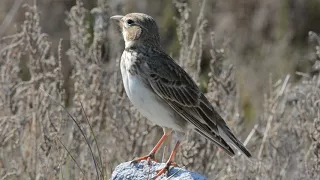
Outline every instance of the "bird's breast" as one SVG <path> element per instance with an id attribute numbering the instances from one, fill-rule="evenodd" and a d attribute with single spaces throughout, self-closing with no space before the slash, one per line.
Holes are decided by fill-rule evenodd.
<path id="1" fill-rule="evenodd" d="M 177 115 L 174 110 L 157 95 L 151 88 L 151 87 L 146 84 L 146 79 L 138 73 L 131 73 L 132 70 L 129 68 L 133 68 L 132 64 L 126 63 L 122 59 L 121 64 L 121 75 L 122 73 L 124 87 L 128 97 L 136 109 L 144 116 L 149 120 L 158 125 L 165 127 L 171 128 L 179 131 L 183 131 L 181 126 L 176 122 Z"/>

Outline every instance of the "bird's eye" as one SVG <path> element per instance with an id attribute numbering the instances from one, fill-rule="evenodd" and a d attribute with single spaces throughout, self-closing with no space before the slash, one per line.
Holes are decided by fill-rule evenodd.
<path id="1" fill-rule="evenodd" d="M 130 19 L 128 19 L 127 22 L 128 25 L 130 25 L 134 24 L 134 21 Z"/>

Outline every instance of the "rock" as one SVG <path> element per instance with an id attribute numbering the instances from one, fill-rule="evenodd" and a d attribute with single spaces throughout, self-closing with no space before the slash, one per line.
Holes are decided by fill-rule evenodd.
<path id="1" fill-rule="evenodd" d="M 156 175 L 156 170 L 157 170 L 165 166 L 165 164 L 163 163 L 152 162 L 152 166 L 151 164 L 150 168 L 146 161 L 140 161 L 142 162 L 134 163 L 128 162 L 122 163 L 116 167 L 117 168 L 113 171 L 112 176 L 110 180 L 145 180 L 150 179 L 154 176 Z M 168 177 L 170 177 L 170 180 L 208 180 L 205 177 L 193 172 L 177 167 L 171 167 L 169 172 Z M 165 175 L 164 173 L 163 175 L 156 179 L 159 180 L 163 180 L 167 179 L 166 173 Z"/>

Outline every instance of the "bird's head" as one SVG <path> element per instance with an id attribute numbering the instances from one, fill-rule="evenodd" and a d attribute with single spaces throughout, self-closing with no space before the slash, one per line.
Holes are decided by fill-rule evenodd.
<path id="1" fill-rule="evenodd" d="M 159 34 L 158 27 L 155 21 L 151 16 L 141 13 L 131 13 L 124 16 L 120 15 L 116 15 L 109 18 L 119 22 L 119 26 L 120 26 L 125 43 L 126 48 L 145 46 L 160 47 L 160 39 Z"/>

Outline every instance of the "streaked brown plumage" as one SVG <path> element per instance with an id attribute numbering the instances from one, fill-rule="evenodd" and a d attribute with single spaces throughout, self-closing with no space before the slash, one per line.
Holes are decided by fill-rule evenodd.
<path id="1" fill-rule="evenodd" d="M 249 158 L 251 154 L 233 134 L 225 122 L 221 117 L 214 109 L 210 103 L 189 75 L 169 56 L 161 50 L 158 28 L 153 18 L 145 14 L 139 13 L 131 13 L 124 16 L 115 16 L 110 17 L 119 21 L 125 43 L 125 49 L 121 58 L 121 71 L 126 92 L 129 98 L 134 105 L 145 117 L 164 128 L 164 135 L 154 149 L 148 155 L 136 160 L 146 159 L 149 157 L 154 158 L 154 154 L 167 136 L 173 130 L 182 136 L 188 129 L 194 130 L 220 147 L 231 156 L 236 155 L 232 146 L 238 149 Z M 174 155 L 180 142 L 179 140 L 172 155 Z M 171 164 L 172 158 L 167 161 L 167 167 Z"/>

